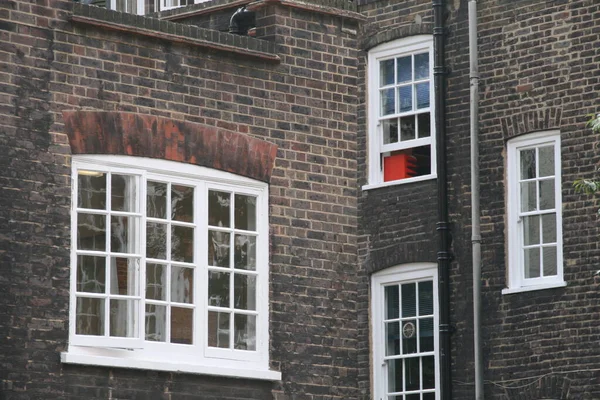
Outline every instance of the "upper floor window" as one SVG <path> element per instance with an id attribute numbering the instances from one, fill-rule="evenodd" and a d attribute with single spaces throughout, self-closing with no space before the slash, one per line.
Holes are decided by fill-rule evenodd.
<path id="1" fill-rule="evenodd" d="M 374 387 L 374 399 L 404 399 L 435 400 L 439 398 L 438 341 L 437 268 L 435 264 L 408 264 L 384 270 L 373 275 L 372 280 L 372 297 L 371 301 Z"/>
<path id="2" fill-rule="evenodd" d="M 195 372 L 270 379 L 278 374 L 268 370 L 268 184 L 227 173 L 177 162 L 121 156 L 73 156 L 71 299 L 69 350 L 63 356 L 64 362 Z"/>
<path id="3" fill-rule="evenodd" d="M 106 4 L 110 9 L 122 12 L 137 14 L 142 15 L 160 11 L 163 11 L 197 3 L 201 3 L 210 0 L 106 0 Z"/>
<path id="4" fill-rule="evenodd" d="M 504 292 L 538 289 L 563 285 L 562 220 L 560 134 L 557 130 L 522 136 L 509 141 L 507 151 L 507 187 L 508 195 L 507 212 L 509 251 L 508 267 L 509 271 L 509 288 Z"/>
<path id="5" fill-rule="evenodd" d="M 368 61 L 368 76 L 369 98 L 368 106 L 369 168 L 369 183 L 365 188 L 381 186 L 402 182 L 409 182 L 435 177 L 435 144 L 434 125 L 432 56 L 433 48 L 431 36 L 422 35 L 399 40 L 379 46 L 369 52 Z"/>

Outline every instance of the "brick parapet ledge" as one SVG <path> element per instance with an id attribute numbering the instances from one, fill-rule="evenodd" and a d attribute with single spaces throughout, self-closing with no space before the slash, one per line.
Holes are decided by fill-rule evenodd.
<path id="1" fill-rule="evenodd" d="M 272 143 L 235 132 L 195 123 L 154 116 L 123 112 L 113 112 L 80 110 L 82 111 L 63 111 L 63 118 L 72 154 L 97 154 L 137 156 L 182 162 L 220 170 L 266 182 L 270 181 L 278 146 Z"/>
<path id="2" fill-rule="evenodd" d="M 187 44 L 194 46 L 232 53 L 269 62 L 280 63 L 280 58 L 275 52 L 274 43 L 246 36 L 242 36 L 198 27 L 190 25 L 181 24 L 149 17 L 120 12 L 98 7 L 75 3 L 73 7 L 71 22 L 102 27 L 108 29 L 131 33 L 154 38 Z"/>

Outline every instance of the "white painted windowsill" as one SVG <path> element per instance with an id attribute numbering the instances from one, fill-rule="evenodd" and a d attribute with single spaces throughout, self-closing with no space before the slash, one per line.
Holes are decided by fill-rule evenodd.
<path id="1" fill-rule="evenodd" d="M 501 291 L 503 295 L 507 294 L 511 294 L 525 292 L 557 288 L 564 287 L 568 286 L 566 282 L 562 281 L 563 282 L 558 282 L 543 284 L 527 286 L 516 287 L 512 288 L 506 288 Z"/>
<path id="2" fill-rule="evenodd" d="M 369 184 L 363 185 L 361 189 L 364 191 L 380 188 L 393 186 L 423 181 L 428 180 L 436 179 L 438 175 L 434 174 L 418 176 L 415 177 L 396 180 L 392 181 Z"/>
<path id="3" fill-rule="evenodd" d="M 180 363 L 173 360 L 161 360 L 163 361 L 124 358 L 106 356 L 83 354 L 79 354 L 71 352 L 61 352 L 61 362 L 69 364 L 75 364 L 138 369 L 174 372 L 211 375 L 225 377 L 253 379 L 261 380 L 276 381 L 281 380 L 281 372 L 268 370 L 256 369 L 245 369 L 223 366 L 212 366 L 184 363 Z M 223 360 L 223 364 L 227 364 L 227 360 Z"/>

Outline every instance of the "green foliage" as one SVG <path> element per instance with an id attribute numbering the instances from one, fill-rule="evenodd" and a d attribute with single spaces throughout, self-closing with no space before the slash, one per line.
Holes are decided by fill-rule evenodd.
<path id="1" fill-rule="evenodd" d="M 588 195 L 592 195 L 598 193 L 600 190 L 600 181 L 587 179 L 576 179 L 573 184 L 576 193 L 580 193 Z M 590 120 L 588 121 L 587 126 L 591 128 L 593 132 L 600 133 L 600 114 L 595 114 L 597 115 L 592 115 Z M 600 215 L 600 208 L 597 213 Z"/>

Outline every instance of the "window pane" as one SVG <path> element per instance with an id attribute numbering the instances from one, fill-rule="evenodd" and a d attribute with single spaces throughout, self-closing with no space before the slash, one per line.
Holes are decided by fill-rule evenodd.
<path id="1" fill-rule="evenodd" d="M 433 318 L 427 318 L 419 320 L 419 334 L 420 346 L 419 351 L 423 352 L 434 351 L 434 329 Z"/>
<path id="2" fill-rule="evenodd" d="M 435 386 L 435 371 L 434 356 L 427 356 L 422 358 L 422 365 L 423 389 L 433 389 Z"/>
<path id="3" fill-rule="evenodd" d="M 171 245 L 171 260 L 191 263 L 194 259 L 193 249 L 194 237 L 194 228 L 178 226 L 172 226 Z"/>
<path id="4" fill-rule="evenodd" d="M 188 303 L 193 303 L 193 276 L 194 270 L 191 268 L 187 268 L 175 266 L 171 266 L 171 302 Z"/>
<path id="5" fill-rule="evenodd" d="M 104 335 L 104 318 L 105 312 L 104 303 L 104 299 L 77 297 L 76 304 L 76 334 L 85 335 Z"/>
<path id="6" fill-rule="evenodd" d="M 230 315 L 226 313 L 209 311 L 208 316 L 208 346 L 212 347 L 229 348 L 229 339 L 230 323 L 229 325 Z"/>
<path id="7" fill-rule="evenodd" d="M 539 173 L 540 177 L 550 176 L 554 176 L 555 167 L 554 162 L 555 164 L 554 155 L 554 146 L 539 147 Z"/>
<path id="8" fill-rule="evenodd" d="M 209 193 L 209 225 L 213 226 L 226 227 L 230 227 L 230 195 L 229 193 L 213 191 L 211 190 Z"/>
<path id="9" fill-rule="evenodd" d="M 229 273 L 209 271 L 209 280 L 208 301 L 210 306 L 226 307 L 230 307 L 229 296 L 230 290 L 229 292 L 230 282 Z"/>
<path id="10" fill-rule="evenodd" d="M 407 391 L 416 390 L 420 390 L 420 366 L 419 357 L 409 358 L 405 359 L 405 385 Z"/>
<path id="11" fill-rule="evenodd" d="M 540 209 L 542 210 L 555 208 L 555 189 L 554 180 L 545 180 L 540 182 Z"/>
<path id="12" fill-rule="evenodd" d="M 106 209 L 106 174 L 101 172 L 87 171 L 80 170 L 78 173 L 78 184 L 77 207 L 91 209 Z"/>
<path id="13" fill-rule="evenodd" d="M 106 262 L 105 257 L 85 256 L 79 255 L 77 258 L 77 281 L 76 290 L 80 292 L 99 293 L 105 293 L 105 276 Z"/>
<path id="14" fill-rule="evenodd" d="M 536 177 L 536 154 L 535 149 L 528 149 L 520 151 L 520 163 L 521 179 L 531 179 Z"/>
<path id="15" fill-rule="evenodd" d="M 147 205 L 146 205 L 148 217 L 166 219 L 167 186 L 168 185 L 164 183 L 148 181 L 147 184 Z"/>
<path id="16" fill-rule="evenodd" d="M 111 257 L 110 274 L 110 290 L 111 294 L 126 295 L 134 296 L 138 294 L 138 283 L 139 261 L 138 259 L 118 257 Z"/>
<path id="17" fill-rule="evenodd" d="M 234 307 L 238 309 L 247 310 L 256 310 L 256 276 L 252 275 L 234 274 Z"/>
<path id="18" fill-rule="evenodd" d="M 135 253 L 134 244 L 138 239 L 134 236 L 135 228 L 134 230 L 133 222 L 137 219 L 133 217 L 115 216 L 111 216 L 111 252 L 128 253 Z"/>
<path id="19" fill-rule="evenodd" d="M 406 395 L 405 400 L 420 400 L 420 394 L 408 394 L 410 395 Z"/>
<path id="20" fill-rule="evenodd" d="M 525 262 L 525 266 L 524 271 L 526 279 L 531 278 L 536 278 L 540 276 L 540 259 L 539 248 L 534 248 L 530 249 L 525 249 L 524 252 Z"/>
<path id="21" fill-rule="evenodd" d="M 536 215 L 537 216 L 529 216 L 523 217 L 523 231 L 524 245 L 530 245 L 539 244 L 540 236 L 540 230 L 539 226 L 540 222 L 540 217 Z"/>
<path id="22" fill-rule="evenodd" d="M 138 313 L 137 300 L 122 300 L 110 299 L 110 336 L 117 337 L 137 337 L 138 331 L 137 325 L 138 317 Z"/>
<path id="23" fill-rule="evenodd" d="M 235 235 L 235 253 L 234 266 L 236 269 L 251 270 L 256 270 L 256 236 L 239 235 Z"/>
<path id="24" fill-rule="evenodd" d="M 386 319 L 393 319 L 399 317 L 399 285 L 394 285 L 392 286 L 386 286 L 385 289 Z"/>
<path id="25" fill-rule="evenodd" d="M 146 257 L 151 258 L 162 259 L 166 259 L 166 249 L 167 231 L 166 229 L 167 225 L 163 224 L 148 222 L 146 232 Z"/>
<path id="26" fill-rule="evenodd" d="M 187 222 L 193 222 L 194 193 L 194 188 L 185 186 L 176 185 L 172 185 L 171 196 L 171 217 L 173 220 Z"/>
<path id="27" fill-rule="evenodd" d="M 398 78 L 397 83 L 407 82 L 412 80 L 412 63 L 411 56 L 397 58 L 397 64 Z"/>
<path id="28" fill-rule="evenodd" d="M 414 56 L 415 64 L 415 80 L 424 79 L 429 78 L 429 53 L 423 53 L 421 54 L 417 54 Z"/>
<path id="29" fill-rule="evenodd" d="M 407 86 L 403 86 L 398 88 L 398 95 L 400 108 L 399 112 L 405 112 L 413 110 L 412 101 L 412 85 Z"/>
<path id="30" fill-rule="evenodd" d="M 557 275 L 557 251 L 556 247 L 545 247 L 542 249 L 543 255 L 543 272 L 544 276 L 553 276 Z"/>
<path id="31" fill-rule="evenodd" d="M 395 114 L 396 110 L 395 103 L 395 90 L 392 88 L 386 89 L 380 91 L 381 101 L 381 116 Z"/>
<path id="32" fill-rule="evenodd" d="M 383 133 L 383 144 L 398 143 L 398 119 L 389 119 L 381 121 Z"/>
<path id="33" fill-rule="evenodd" d="M 396 359 L 387 361 L 388 379 L 388 392 L 403 392 L 403 367 L 402 369 L 403 359 Z M 403 398 L 400 395 L 399 398 Z"/>
<path id="34" fill-rule="evenodd" d="M 394 83 L 394 59 L 385 60 L 380 62 L 380 87 L 392 84 Z"/>
<path id="35" fill-rule="evenodd" d="M 427 281 L 425 282 L 419 282 L 418 286 L 419 294 L 419 316 L 429 315 L 433 314 L 433 281 Z"/>
<path id="36" fill-rule="evenodd" d="M 166 340 L 166 306 L 146 304 L 145 309 L 145 340 L 165 342 Z"/>
<path id="37" fill-rule="evenodd" d="M 399 322 L 391 322 L 385 324 L 386 334 L 386 356 L 392 355 L 396 355 L 400 354 L 400 335 Z"/>
<path id="38" fill-rule="evenodd" d="M 244 350 L 256 350 L 256 316 L 250 315 L 235 314 L 234 321 L 234 348 Z"/>
<path id="39" fill-rule="evenodd" d="M 420 83 L 415 85 L 417 100 L 417 109 L 428 108 L 430 105 L 430 98 L 429 94 L 430 92 L 429 85 L 429 81 L 424 83 Z"/>
<path id="40" fill-rule="evenodd" d="M 188 344 L 193 344 L 193 309 L 176 307 L 171 307 L 171 343 Z"/>
<path id="41" fill-rule="evenodd" d="M 415 117 L 411 115 L 412 116 L 404 117 L 400 118 L 401 136 L 401 141 L 411 140 L 415 139 Z"/>
<path id="42" fill-rule="evenodd" d="M 135 183 L 135 177 L 126 175 L 112 174 L 111 181 L 111 209 L 118 211 L 137 212 L 137 189 Z"/>
<path id="43" fill-rule="evenodd" d="M 208 264 L 211 266 L 215 266 L 229 268 L 230 266 L 229 262 L 230 252 L 230 234 L 222 232 L 209 231 L 208 240 Z"/>
<path id="44" fill-rule="evenodd" d="M 165 300 L 166 271 L 166 266 L 161 265 L 157 264 L 148 263 L 146 269 L 146 299 Z"/>
<path id="45" fill-rule="evenodd" d="M 236 194 L 235 197 L 235 223 L 234 225 L 236 229 L 248 230 L 252 231 L 256 231 L 256 197 Z"/>
<path id="46" fill-rule="evenodd" d="M 98 215 L 78 213 L 77 249 L 82 250 L 89 250 L 106 251 L 106 238 L 105 221 L 106 219 L 104 215 Z"/>
<path id="47" fill-rule="evenodd" d="M 435 394 L 434 392 L 432 393 L 424 393 L 423 395 L 423 399 L 421 400 L 435 400 Z"/>
<path id="48" fill-rule="evenodd" d="M 426 137 L 430 137 L 431 135 L 431 131 L 430 114 L 428 113 L 424 113 L 417 116 L 418 120 L 418 137 L 421 138 Z"/>
<path id="49" fill-rule="evenodd" d="M 521 185 L 521 212 L 533 211 L 537 209 L 536 200 L 536 182 L 534 181 L 532 182 L 523 182 L 519 185 Z"/>
<path id="50" fill-rule="evenodd" d="M 402 317 L 404 318 L 408 317 L 412 317 L 416 315 L 416 283 L 411 283 L 409 284 L 405 284 L 401 285 L 402 291 Z"/>
<path id="51" fill-rule="evenodd" d="M 402 322 L 402 354 L 409 354 L 417 352 L 417 331 L 416 320 L 409 321 Z"/>
<path id="52" fill-rule="evenodd" d="M 543 243 L 552 243 L 556 242 L 556 216 L 555 212 L 550 214 L 546 214 L 542 215 L 542 235 Z"/>

